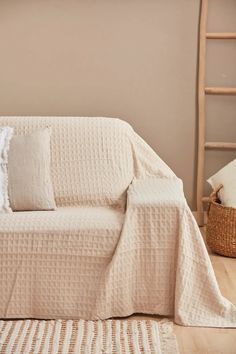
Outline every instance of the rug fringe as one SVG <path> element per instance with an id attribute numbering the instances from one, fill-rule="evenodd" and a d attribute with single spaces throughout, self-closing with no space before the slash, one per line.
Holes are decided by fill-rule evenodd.
<path id="1" fill-rule="evenodd" d="M 158 323 L 159 330 L 161 335 L 160 338 L 162 354 L 180 354 L 177 341 L 176 336 L 173 331 L 173 322 L 167 319 L 164 319 L 159 322 Z"/>

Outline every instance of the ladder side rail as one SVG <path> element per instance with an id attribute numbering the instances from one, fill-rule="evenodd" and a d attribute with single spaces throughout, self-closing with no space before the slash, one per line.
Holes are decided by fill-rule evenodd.
<path id="1" fill-rule="evenodd" d="M 200 226 L 204 224 L 204 217 L 202 200 L 204 183 L 204 174 L 205 152 L 205 83 L 206 61 L 206 33 L 208 5 L 208 0 L 201 0 L 200 18 L 199 39 L 199 51 L 198 74 L 198 151 L 197 174 L 197 221 Z"/>

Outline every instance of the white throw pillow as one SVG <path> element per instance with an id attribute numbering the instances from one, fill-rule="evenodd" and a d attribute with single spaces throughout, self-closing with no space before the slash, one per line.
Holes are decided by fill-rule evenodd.
<path id="1" fill-rule="evenodd" d="M 50 170 L 51 158 L 50 146 L 51 132 L 51 128 L 45 128 L 26 135 L 14 135 L 11 141 L 8 157 L 8 186 L 10 205 L 13 211 L 55 210 L 56 208 Z"/>
<path id="2" fill-rule="evenodd" d="M 235 159 L 207 180 L 207 182 L 211 185 L 213 189 L 215 189 L 221 184 L 223 185 L 218 194 L 220 200 L 221 200 L 222 204 L 228 206 L 236 208 L 236 159 Z"/>
<path id="3" fill-rule="evenodd" d="M 7 127 L 0 127 L 0 213 L 12 211 L 9 205 L 8 190 L 8 180 L 7 169 L 8 157 L 9 143 L 13 133 L 13 128 Z"/>

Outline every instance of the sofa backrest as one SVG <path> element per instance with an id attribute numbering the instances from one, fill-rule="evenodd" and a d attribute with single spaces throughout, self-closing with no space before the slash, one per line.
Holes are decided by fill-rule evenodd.
<path id="1" fill-rule="evenodd" d="M 51 173 L 57 206 L 76 205 L 112 205 L 120 206 L 124 205 L 126 191 L 133 177 L 133 162 L 132 153 L 129 135 L 132 130 L 131 126 L 127 123 L 118 119 L 112 118 L 61 117 L 0 117 L 0 126 L 12 126 L 15 130 L 15 134 L 23 135 L 47 126 L 52 127 L 51 148 Z"/>

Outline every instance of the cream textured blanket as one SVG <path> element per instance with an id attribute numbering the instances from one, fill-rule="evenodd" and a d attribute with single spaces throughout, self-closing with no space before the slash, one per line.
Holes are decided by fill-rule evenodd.
<path id="1" fill-rule="evenodd" d="M 106 318 L 111 316 L 120 316 L 137 312 L 174 316 L 175 322 L 182 325 L 191 326 L 236 327 L 236 307 L 221 295 L 207 250 L 198 227 L 184 197 L 181 180 L 177 178 L 169 168 L 136 133 L 133 142 L 134 155 L 136 160 L 136 176 L 128 190 L 127 207 L 124 224 L 112 258 L 105 270 L 101 281 L 100 294 L 97 299 L 96 310 L 98 317 Z"/>
<path id="2" fill-rule="evenodd" d="M 150 314 L 157 314 L 174 317 L 176 323 L 191 326 L 236 327 L 236 307 L 221 295 L 207 251 L 197 225 L 185 200 L 181 181 L 144 141 L 127 124 L 119 122 L 113 130 L 109 127 L 111 139 L 115 139 L 117 149 L 122 149 L 119 139 L 120 132 L 125 133 L 127 145 L 132 156 L 133 180 L 128 187 L 125 213 L 119 206 L 105 205 L 61 205 L 56 212 L 24 212 L 0 215 L 0 318 L 64 318 L 103 319 L 116 316 L 126 316 L 136 312 Z M 75 130 L 75 121 L 64 118 L 58 126 L 57 119 L 34 118 L 40 128 L 49 124 L 59 131 L 57 142 L 63 145 L 66 134 L 62 134 L 66 119 L 72 124 L 70 129 Z M 31 120 L 1 118 L 0 124 L 13 124 L 17 131 L 22 131 L 22 126 L 27 124 L 31 131 L 34 125 Z M 104 153 L 101 158 L 104 164 L 104 154 L 108 154 L 110 163 L 124 174 L 125 162 L 120 166 L 116 161 L 116 154 L 110 159 L 111 150 L 106 148 L 107 137 L 98 148 Z M 53 166 L 53 174 L 60 166 L 61 156 Z M 113 124 L 108 118 L 103 123 L 106 127 Z M 109 176 L 104 169 L 103 179 L 107 181 Z M 93 187 L 96 179 L 87 172 L 87 178 L 93 179 Z M 56 197 L 61 192 L 59 182 L 56 191 Z M 74 163 L 76 155 L 72 156 L 70 164 Z M 55 183 L 58 177 L 58 172 L 53 178 Z M 93 161 L 93 169 L 99 164 Z M 116 181 L 117 173 L 112 176 Z M 52 146 L 55 151 L 54 141 Z"/>

